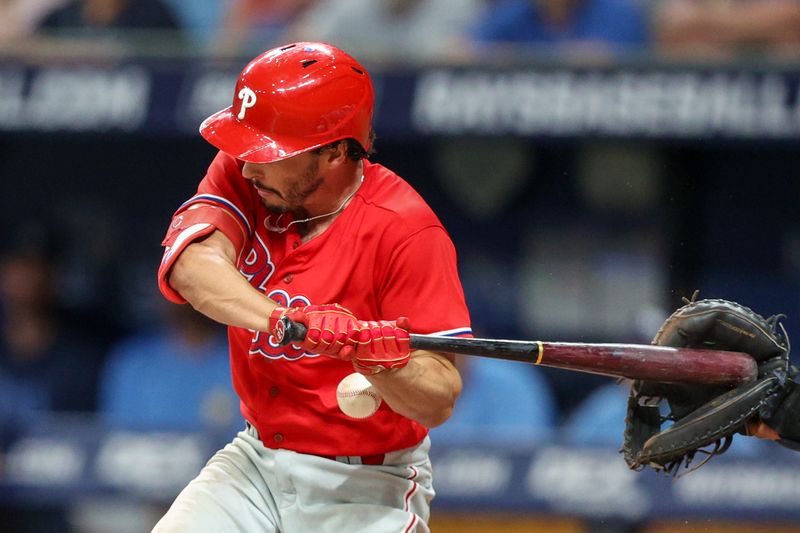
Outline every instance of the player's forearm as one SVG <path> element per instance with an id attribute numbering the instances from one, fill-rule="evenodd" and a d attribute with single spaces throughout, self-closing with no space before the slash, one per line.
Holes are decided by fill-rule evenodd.
<path id="1" fill-rule="evenodd" d="M 399 370 L 381 373 L 367 377 L 378 389 L 385 402 L 397 413 L 414 420 L 429 428 L 438 426 L 445 422 L 451 415 L 456 399 L 461 392 L 462 384 L 460 376 L 454 365 L 442 355 L 424 351 L 416 351 L 412 356 L 408 364 Z"/>
<path id="2" fill-rule="evenodd" d="M 268 331 L 268 318 L 276 304 L 253 288 L 249 284 L 228 260 L 215 249 L 201 241 L 187 247 L 173 266 L 169 279 L 170 285 L 197 310 L 210 318 L 224 324 L 260 331 Z"/>

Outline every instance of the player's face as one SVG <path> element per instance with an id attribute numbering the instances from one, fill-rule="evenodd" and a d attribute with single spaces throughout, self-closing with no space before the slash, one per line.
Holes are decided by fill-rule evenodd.
<path id="1" fill-rule="evenodd" d="M 305 211 L 305 205 L 308 198 L 319 189 L 324 180 L 319 171 L 319 155 L 307 152 L 287 159 L 271 163 L 260 164 L 246 162 L 242 170 L 242 175 L 253 184 L 267 209 L 275 213 L 292 212 L 302 215 Z"/>

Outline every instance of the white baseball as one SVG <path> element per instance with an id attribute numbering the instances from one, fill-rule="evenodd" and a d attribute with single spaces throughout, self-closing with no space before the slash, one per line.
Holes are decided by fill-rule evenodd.
<path id="1" fill-rule="evenodd" d="M 382 399 L 376 388 L 369 382 L 365 376 L 359 373 L 353 373 L 343 378 L 337 387 L 337 401 L 341 411 L 350 417 L 358 419 L 369 417 L 377 411 L 382 401 Z"/>

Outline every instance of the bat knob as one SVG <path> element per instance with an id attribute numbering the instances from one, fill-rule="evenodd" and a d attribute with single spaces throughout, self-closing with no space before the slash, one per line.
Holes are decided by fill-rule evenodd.
<path id="1" fill-rule="evenodd" d="M 273 335 L 275 336 L 281 346 L 285 346 L 293 342 L 304 341 L 307 331 L 306 325 L 293 321 L 284 315 L 276 325 Z"/>

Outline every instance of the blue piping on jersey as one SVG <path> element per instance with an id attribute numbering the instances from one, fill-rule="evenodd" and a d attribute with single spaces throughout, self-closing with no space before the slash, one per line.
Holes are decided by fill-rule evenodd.
<path id="1" fill-rule="evenodd" d="M 244 224 L 247 227 L 248 235 L 252 235 L 252 229 L 247 218 L 244 215 L 233 203 L 223 197 L 207 194 L 201 194 L 203 195 L 198 195 L 191 198 L 180 206 L 180 210 L 191 204 L 203 201 L 210 201 L 214 203 L 220 204 L 228 208 L 234 212 Z"/>
<path id="2" fill-rule="evenodd" d="M 430 335 L 444 336 L 453 336 L 453 337 L 466 334 L 472 334 L 472 329 L 468 327 L 464 327 L 460 328 L 431 333 Z"/>

